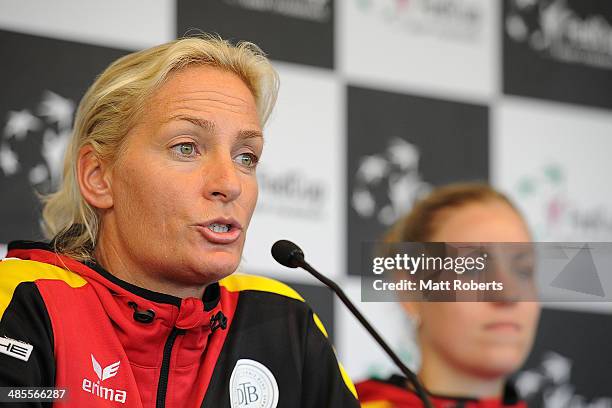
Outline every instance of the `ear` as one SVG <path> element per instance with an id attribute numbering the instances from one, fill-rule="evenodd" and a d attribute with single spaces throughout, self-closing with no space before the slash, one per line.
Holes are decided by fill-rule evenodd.
<path id="1" fill-rule="evenodd" d="M 107 174 L 108 167 L 106 163 L 102 162 L 95 153 L 91 145 L 86 145 L 80 149 L 77 159 L 77 177 L 81 193 L 88 204 L 99 209 L 110 209 L 113 205 L 113 200 L 110 180 Z"/>
<path id="2" fill-rule="evenodd" d="M 415 302 L 405 301 L 399 303 L 407 314 L 409 318 L 413 318 L 419 314 L 419 310 L 418 306 Z"/>
<path id="3" fill-rule="evenodd" d="M 400 303 L 400 304 L 406 313 L 409 318 L 413 323 L 415 328 L 419 328 L 421 324 L 421 312 L 419 302 L 404 301 Z"/>
<path id="4" fill-rule="evenodd" d="M 399 303 L 409 318 L 415 323 L 420 322 L 420 307 L 419 302 L 407 300 L 406 301 L 407 297 L 403 297 L 399 294 L 398 299 Z M 393 272 L 393 277 L 395 282 L 400 282 L 403 280 L 408 279 L 412 280 L 411 276 L 408 272 L 404 271 L 397 270 Z"/>

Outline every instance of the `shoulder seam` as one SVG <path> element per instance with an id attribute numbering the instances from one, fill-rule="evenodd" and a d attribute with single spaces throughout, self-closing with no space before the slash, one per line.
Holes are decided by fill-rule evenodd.
<path id="1" fill-rule="evenodd" d="M 58 280 L 62 281 L 71 287 L 76 288 L 86 285 L 87 281 L 79 275 L 71 271 L 52 265 L 40 262 L 30 260 L 12 259 L 3 259 L 0 263 L 0 319 L 13 297 L 15 290 L 20 283 L 29 282 L 35 283 L 40 280 Z"/>
<path id="2" fill-rule="evenodd" d="M 0 274 L 8 273 L 4 269 L 16 270 L 23 277 L 22 282 L 34 282 L 42 279 L 61 280 L 73 287 L 80 287 L 88 282 L 83 277 L 77 273 L 65 268 L 43 262 L 31 260 L 27 260 L 18 258 L 4 258 L 0 260 Z M 0 279 L 6 277 L 6 275 L 0 275 Z"/>
<path id="3" fill-rule="evenodd" d="M 233 274 L 219 281 L 220 286 L 231 292 L 258 291 L 272 293 L 304 302 L 303 297 L 295 290 L 286 284 L 277 280 L 261 276 L 244 274 Z"/>

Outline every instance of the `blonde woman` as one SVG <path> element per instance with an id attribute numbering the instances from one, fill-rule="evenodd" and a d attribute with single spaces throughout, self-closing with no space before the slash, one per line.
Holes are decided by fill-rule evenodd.
<path id="1" fill-rule="evenodd" d="M 495 408 L 526 408 L 507 378 L 520 367 L 530 351 L 539 317 L 539 304 L 535 302 L 502 302 L 405 302 L 402 306 L 415 324 L 421 353 L 421 366 L 417 374 L 430 395 L 434 407 Z M 485 184 L 455 184 L 437 189 L 417 204 L 409 214 L 395 224 L 385 237 L 384 242 L 528 242 L 531 238 L 526 223 L 513 205 L 505 196 Z M 402 408 L 421 407 L 422 403 L 409 387 L 404 377 L 393 376 L 386 380 L 369 380 L 356 385 L 364 408 Z"/>
<path id="2" fill-rule="evenodd" d="M 276 99 L 278 82 L 275 70 L 257 47 L 246 42 L 236 46 L 215 37 L 181 39 L 123 57 L 110 65 L 96 80 L 81 101 L 65 162 L 63 183 L 59 191 L 45 201 L 44 216 L 51 243 L 15 242 L 9 245 L 8 257 L 0 265 L 0 387 L 56 386 L 54 397 L 68 390 L 62 406 L 71 407 L 318 407 L 358 407 L 354 389 L 339 365 L 320 322 L 296 292 L 278 282 L 257 277 L 233 275 L 240 261 L 246 234 L 258 195 L 256 168 L 263 149 L 263 127 Z M 43 406 L 44 402 L 30 402 L 31 406 Z M 21 393 L 13 398 L 21 403 Z"/>

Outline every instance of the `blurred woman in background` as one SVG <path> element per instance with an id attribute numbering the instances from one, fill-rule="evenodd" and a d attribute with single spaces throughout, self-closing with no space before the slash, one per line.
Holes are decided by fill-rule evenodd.
<path id="1" fill-rule="evenodd" d="M 497 302 L 422 302 L 402 302 L 403 307 L 415 325 L 421 353 L 421 366 L 417 375 L 426 388 L 435 407 L 493 408 L 498 407 L 526 407 L 507 380 L 510 375 L 521 367 L 532 345 L 540 311 L 538 302 L 501 301 Z M 427 197 L 415 205 L 412 211 L 394 225 L 384 238 L 384 243 L 413 242 L 530 242 L 530 234 L 523 218 L 507 197 L 484 184 L 455 184 L 436 189 Z M 356 385 L 363 408 L 396 408 L 421 407 L 422 403 L 402 376 L 393 376 L 386 380 L 369 380 Z"/>

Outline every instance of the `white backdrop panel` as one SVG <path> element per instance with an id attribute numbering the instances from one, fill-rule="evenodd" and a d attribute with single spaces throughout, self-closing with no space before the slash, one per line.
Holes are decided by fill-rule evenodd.
<path id="1" fill-rule="evenodd" d="M 612 171 L 610 156 L 612 149 L 612 117 L 607 111 L 519 98 L 506 98 L 494 108 L 493 126 L 494 130 L 491 146 L 492 182 L 511 195 L 526 217 L 537 241 L 612 241 L 612 190 L 609 186 L 608 176 Z"/>
<path id="2" fill-rule="evenodd" d="M 485 100 L 499 90 L 498 80 L 500 45 L 497 25 L 500 3 L 496 0 L 454 0 L 446 1 L 416 0 L 406 1 L 384 0 L 346 0 L 338 2 L 337 52 L 338 68 L 352 83 L 370 85 L 381 88 L 403 89 L 412 92 L 479 100 Z"/>
<path id="3" fill-rule="evenodd" d="M 536 241 L 612 241 L 612 190 L 609 186 L 608 176 L 612 171 L 610 156 L 612 149 L 612 118 L 608 111 L 514 97 L 505 97 L 493 110 L 492 125 L 494 129 L 491 144 L 491 172 L 493 184 L 508 194 L 526 217 Z M 612 313 L 612 303 L 573 302 L 569 303 L 549 303 L 547 307 Z"/>
<path id="4" fill-rule="evenodd" d="M 286 273 L 270 256 L 270 247 L 277 239 L 291 239 L 303 248 L 310 262 L 330 277 L 341 276 L 344 272 L 343 250 L 344 234 L 344 157 L 345 147 L 343 127 L 344 111 L 343 88 L 331 71 L 289 64 L 275 63 L 280 75 L 281 87 L 278 103 L 265 131 L 266 142 L 258 173 L 260 192 L 258 204 L 249 229 L 243 264 L 243 269 L 269 274 L 281 278 L 287 278 Z M 304 277 L 304 273 L 298 273 L 293 275 Z"/>
<path id="5" fill-rule="evenodd" d="M 3 0 L 0 4 L 0 27 L 14 31 L 105 46 L 129 49 L 141 49 L 169 41 L 175 38 L 175 4 L 173 0 L 101 0 L 55 0 L 51 1 L 31 0 Z"/>
<path id="6" fill-rule="evenodd" d="M 364 379 L 374 375 L 384 378 L 393 373 L 400 373 L 394 364 L 386 354 L 369 334 L 352 315 L 344 305 L 337 298 L 336 303 L 336 330 L 337 334 L 336 345 L 340 359 L 351 377 L 356 381 Z M 361 296 L 360 278 L 347 278 L 344 282 L 343 289 L 347 295 L 404 362 L 413 370 L 419 365 L 419 355 L 418 348 L 414 340 L 413 326 L 406 316 L 399 303 L 389 302 L 360 302 Z"/>

